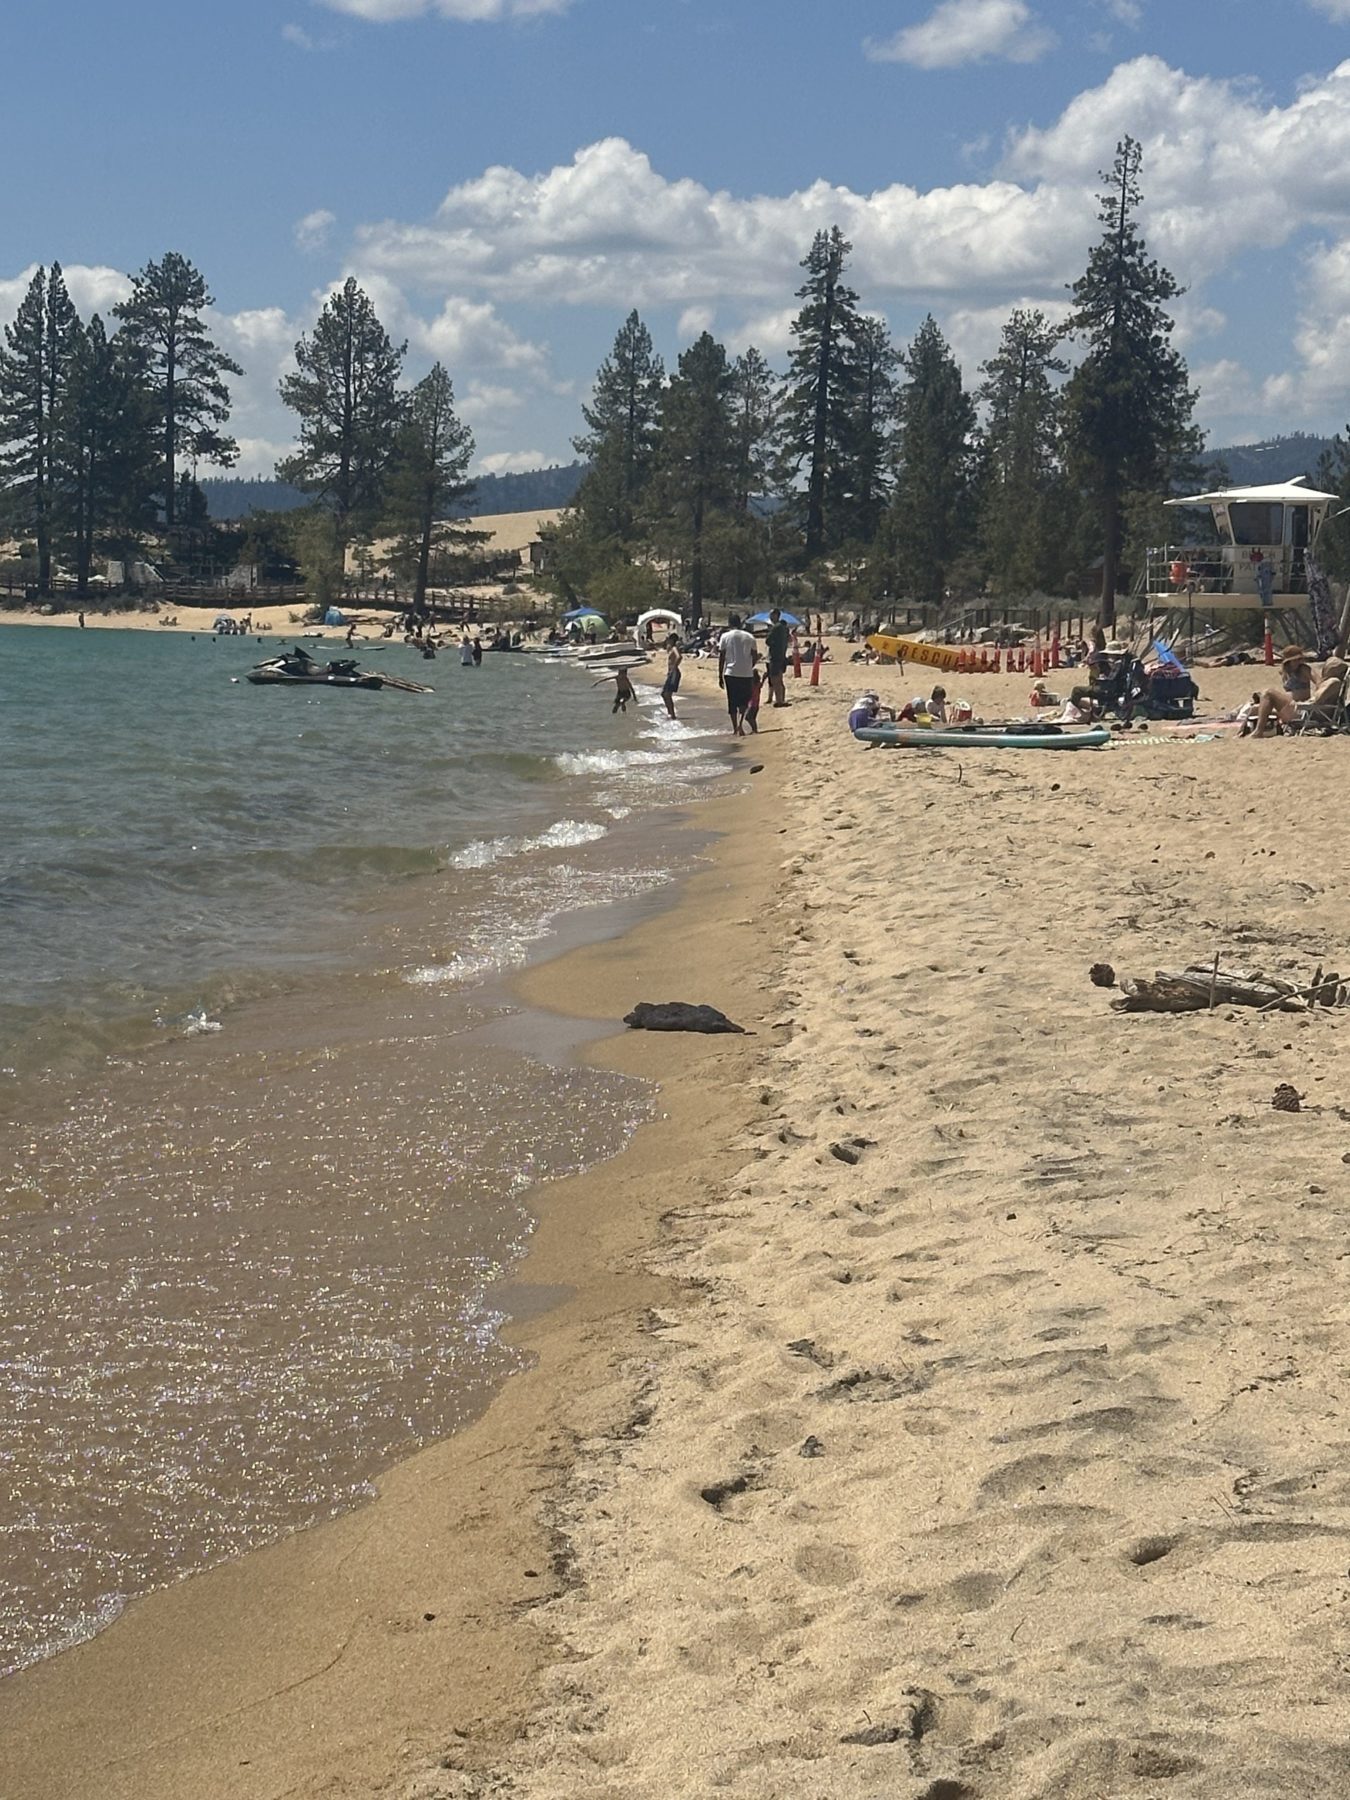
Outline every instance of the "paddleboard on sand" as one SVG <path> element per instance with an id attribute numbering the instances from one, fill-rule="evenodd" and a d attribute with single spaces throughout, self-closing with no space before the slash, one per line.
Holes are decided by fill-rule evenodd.
<path id="1" fill-rule="evenodd" d="M 1110 731 L 1102 727 L 1073 731 L 1056 731 L 1043 727 L 1022 731 L 990 726 L 962 726 L 928 727 L 884 723 L 856 728 L 853 735 L 862 742 L 883 747 L 939 748 L 957 749 L 983 747 L 1010 749 L 1076 750 L 1102 748 L 1112 740 Z"/>

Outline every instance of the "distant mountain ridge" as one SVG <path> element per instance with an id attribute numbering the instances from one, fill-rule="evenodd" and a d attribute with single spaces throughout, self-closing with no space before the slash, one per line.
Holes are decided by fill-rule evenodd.
<path id="1" fill-rule="evenodd" d="M 554 465 L 536 470 L 478 477 L 474 493 L 459 510 L 460 516 L 489 516 L 564 507 L 570 502 L 587 471 L 587 464 L 577 462 L 567 465 Z M 257 512 L 285 512 L 307 504 L 307 496 L 288 484 L 268 477 L 203 477 L 197 482 L 205 497 L 211 519 L 221 521 L 239 520 Z"/>
<path id="2" fill-rule="evenodd" d="M 1274 437 L 1261 442 L 1207 450 L 1202 458 L 1207 480 L 1222 472 L 1226 477 L 1226 485 L 1266 485 L 1303 475 L 1315 486 L 1318 463 L 1324 454 L 1333 450 L 1334 438 L 1298 432 Z"/>
<path id="3" fill-rule="evenodd" d="M 1201 461 L 1205 480 L 1220 485 L 1253 485 L 1273 483 L 1301 474 L 1315 483 L 1318 462 L 1334 447 L 1335 439 L 1297 431 L 1260 442 L 1208 449 Z M 462 516 L 487 516 L 565 507 L 570 503 L 587 471 L 587 464 L 577 462 L 521 472 L 480 476 L 468 504 L 460 509 Z M 199 480 L 212 520 L 235 521 L 255 512 L 287 511 L 306 505 L 306 496 L 285 482 L 261 477 L 207 477 Z"/>

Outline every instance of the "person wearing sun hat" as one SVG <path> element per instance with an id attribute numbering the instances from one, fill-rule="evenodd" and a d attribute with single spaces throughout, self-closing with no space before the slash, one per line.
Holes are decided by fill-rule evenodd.
<path id="1" fill-rule="evenodd" d="M 1281 651 L 1281 687 L 1268 689 L 1262 694 L 1252 737 L 1272 736 L 1272 716 L 1282 726 L 1287 726 L 1297 721 L 1300 705 L 1305 705 L 1311 700 L 1313 688 L 1313 671 L 1303 646 L 1291 643 Z"/>

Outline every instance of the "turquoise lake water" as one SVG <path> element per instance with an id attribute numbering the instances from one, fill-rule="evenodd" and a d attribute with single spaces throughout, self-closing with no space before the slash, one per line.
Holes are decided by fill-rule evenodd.
<path id="1" fill-rule="evenodd" d="M 583 1068 L 498 978 L 554 940 L 616 929 L 616 907 L 655 906 L 696 852 L 674 821 L 728 769 L 716 715 L 667 721 L 654 692 L 621 717 L 585 672 L 529 656 L 488 656 L 477 670 L 396 647 L 361 653 L 365 661 L 436 685 L 431 695 L 250 687 L 241 677 L 264 652 L 254 643 L 180 635 L 0 627 L 0 1359 L 7 1395 L 0 1417 L 0 1535 L 7 1576 L 0 1597 L 0 1674 L 62 1649 L 114 1620 L 128 1599 L 361 1502 L 388 1463 L 470 1419 L 518 1361 L 500 1339 L 499 1279 L 517 1271 L 533 1227 L 531 1189 L 619 1152 L 652 1103 L 642 1084 Z"/>

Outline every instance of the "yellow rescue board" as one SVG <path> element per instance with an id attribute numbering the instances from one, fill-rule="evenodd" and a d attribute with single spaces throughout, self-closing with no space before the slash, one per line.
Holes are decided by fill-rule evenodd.
<path id="1" fill-rule="evenodd" d="M 919 663 L 950 670 L 957 668 L 959 653 L 952 648 L 880 633 L 867 637 L 866 645 L 884 660 Z"/>

